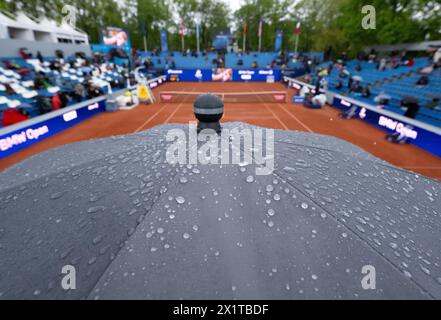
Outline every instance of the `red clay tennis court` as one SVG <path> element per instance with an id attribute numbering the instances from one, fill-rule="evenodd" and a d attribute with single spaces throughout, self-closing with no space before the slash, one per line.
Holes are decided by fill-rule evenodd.
<path id="1" fill-rule="evenodd" d="M 413 145 L 397 145 L 389 143 L 384 138 L 386 133 L 359 120 L 343 120 L 338 117 L 338 111 L 331 107 L 326 107 L 320 110 L 311 110 L 289 102 L 292 92 L 279 83 L 270 84 L 266 83 L 168 83 L 154 90 L 157 101 L 154 105 L 141 105 L 131 110 L 101 114 L 61 133 L 6 158 L 0 161 L 0 172 L 12 165 L 40 152 L 63 145 L 84 140 L 135 133 L 164 123 L 187 123 L 195 120 L 192 109 L 192 95 L 183 95 L 181 101 L 161 101 L 160 92 L 182 92 L 195 93 L 202 92 L 225 93 L 243 93 L 255 95 L 261 92 L 287 92 L 288 102 L 271 101 L 263 96 L 253 102 L 245 102 L 225 100 L 225 113 L 222 122 L 244 122 L 262 127 L 287 130 L 296 130 L 329 135 L 351 142 L 372 154 L 397 166 L 441 180 L 441 159 Z"/>

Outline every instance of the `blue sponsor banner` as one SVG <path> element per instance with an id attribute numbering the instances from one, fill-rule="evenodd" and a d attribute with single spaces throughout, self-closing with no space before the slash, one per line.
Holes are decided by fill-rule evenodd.
<path id="1" fill-rule="evenodd" d="M 212 81 L 212 73 L 213 73 L 211 69 L 169 69 L 166 71 L 167 81 L 177 82 L 182 81 L 186 82 L 205 81 Z"/>
<path id="2" fill-rule="evenodd" d="M 164 28 L 162 31 L 161 29 L 160 36 L 161 44 L 161 48 L 163 52 L 168 52 L 168 43 L 167 32 Z"/>
<path id="3" fill-rule="evenodd" d="M 182 81 L 187 82 L 208 81 L 212 82 L 245 81 L 268 82 L 278 82 L 281 78 L 281 70 L 263 69 L 236 69 L 222 68 L 214 69 L 168 69 L 166 72 L 168 81 L 177 82 Z"/>
<path id="4" fill-rule="evenodd" d="M 275 52 L 279 52 L 282 48 L 283 38 L 283 31 L 279 30 L 276 32 L 275 45 Z"/>
<path id="5" fill-rule="evenodd" d="M 281 70 L 269 69 L 238 69 L 233 71 L 233 81 L 239 81 L 272 82 L 276 82 L 280 81 L 281 77 Z"/>
<path id="6" fill-rule="evenodd" d="M 367 122 L 389 133 L 403 134 L 407 137 L 409 142 L 437 156 L 441 157 L 441 135 L 418 126 L 410 124 L 410 123 L 388 115 L 387 116 L 373 110 L 368 109 L 335 96 L 333 103 L 334 106 L 344 111 L 348 111 L 353 107 L 352 111 L 355 117 Z"/>
<path id="7" fill-rule="evenodd" d="M 34 121 L 31 125 L 22 127 L 12 132 L 0 136 L 0 159 L 4 158 L 21 150 L 50 137 L 89 118 L 97 114 L 105 111 L 106 107 L 106 100 L 105 99 L 85 105 L 83 107 L 77 108 L 69 108 L 62 112 L 63 110 L 58 111 L 59 115 L 49 118 L 45 116 L 41 116 L 42 118 L 46 117 L 47 119 L 37 122 Z M 32 120 L 36 120 L 39 118 L 35 118 Z"/>

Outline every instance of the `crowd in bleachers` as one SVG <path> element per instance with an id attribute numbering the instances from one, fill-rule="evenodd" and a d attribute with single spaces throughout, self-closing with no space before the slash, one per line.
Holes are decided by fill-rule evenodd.
<path id="1" fill-rule="evenodd" d="M 0 119 L 1 126 L 6 126 L 83 101 L 108 93 L 113 89 L 124 88 L 130 78 L 128 71 L 125 67 L 109 62 L 105 56 L 96 53 L 93 57 L 86 57 L 83 53 L 79 53 L 66 59 L 61 51 L 55 52 L 55 57 L 43 57 L 38 51 L 34 56 L 23 49 L 19 53 L 19 58 L 0 59 Z"/>
<path id="2" fill-rule="evenodd" d="M 377 53 L 373 51 L 366 55 L 361 55 L 355 60 L 346 60 L 344 56 L 339 59 L 319 65 L 310 75 L 305 77 L 304 80 L 316 86 L 317 89 L 328 89 L 400 114 L 406 115 L 407 110 L 402 103 L 403 99 L 410 96 L 417 99 L 420 110 L 416 115 L 416 119 L 437 126 L 441 126 L 441 107 L 440 103 L 441 89 L 441 49 L 437 49 L 430 57 L 413 58 L 406 52 L 399 53 L 395 52 L 388 56 L 379 57 Z"/>
<path id="3" fill-rule="evenodd" d="M 162 52 L 157 49 L 150 52 L 140 52 L 134 60 L 136 65 L 143 65 L 151 69 L 199 69 L 222 68 L 247 69 L 279 69 L 284 70 L 296 68 L 304 68 L 309 72 L 313 66 L 321 63 L 323 58 L 322 54 L 309 54 L 299 55 L 285 51 L 275 52 L 256 52 L 239 50 L 235 52 L 210 51 L 204 50 L 199 53 L 195 50 L 189 50 L 182 52 Z"/>

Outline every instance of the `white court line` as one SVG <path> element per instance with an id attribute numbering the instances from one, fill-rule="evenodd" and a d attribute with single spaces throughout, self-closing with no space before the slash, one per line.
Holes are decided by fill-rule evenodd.
<path id="1" fill-rule="evenodd" d="M 273 116 L 282 126 L 285 130 L 290 130 L 272 110 L 267 105 L 260 97 L 259 98 L 265 107 Z M 246 83 L 246 84 L 253 93 L 257 93 L 256 92 L 249 84 L 250 83 Z"/>
<path id="2" fill-rule="evenodd" d="M 139 128 L 134 131 L 134 133 L 138 133 L 139 132 L 154 118 L 163 110 L 170 104 L 166 104 L 161 108 L 153 115 L 144 122 Z"/>
<path id="3" fill-rule="evenodd" d="M 276 104 L 280 107 L 292 118 L 296 121 L 308 131 L 311 133 L 313 133 L 315 132 L 311 129 L 305 124 L 294 115 L 290 112 L 285 107 L 280 104 Z"/>
<path id="4" fill-rule="evenodd" d="M 169 123 L 170 119 L 177 113 L 182 105 L 183 104 L 184 104 L 186 99 L 183 99 L 185 100 L 181 102 L 172 113 L 167 119 L 165 122 L 165 123 Z M 194 90 L 194 88 L 192 88 L 190 92 L 193 92 Z M 188 96 L 187 97 L 188 99 Z"/>
<path id="5" fill-rule="evenodd" d="M 134 133 L 137 133 L 143 130 L 144 127 L 151 121 L 161 112 L 169 105 L 171 104 L 169 103 L 167 103 L 154 114 L 145 121 Z M 182 92 L 185 90 L 179 90 Z"/>

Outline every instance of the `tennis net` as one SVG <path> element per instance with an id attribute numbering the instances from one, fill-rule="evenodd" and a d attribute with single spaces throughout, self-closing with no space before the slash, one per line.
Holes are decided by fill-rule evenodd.
<path id="1" fill-rule="evenodd" d="M 210 93 L 220 97 L 224 103 L 285 103 L 287 100 L 287 92 L 280 91 L 266 92 L 238 92 Z M 206 93 L 200 92 L 191 92 L 169 91 L 159 93 L 161 102 L 172 103 L 192 103 L 201 95 Z"/>

